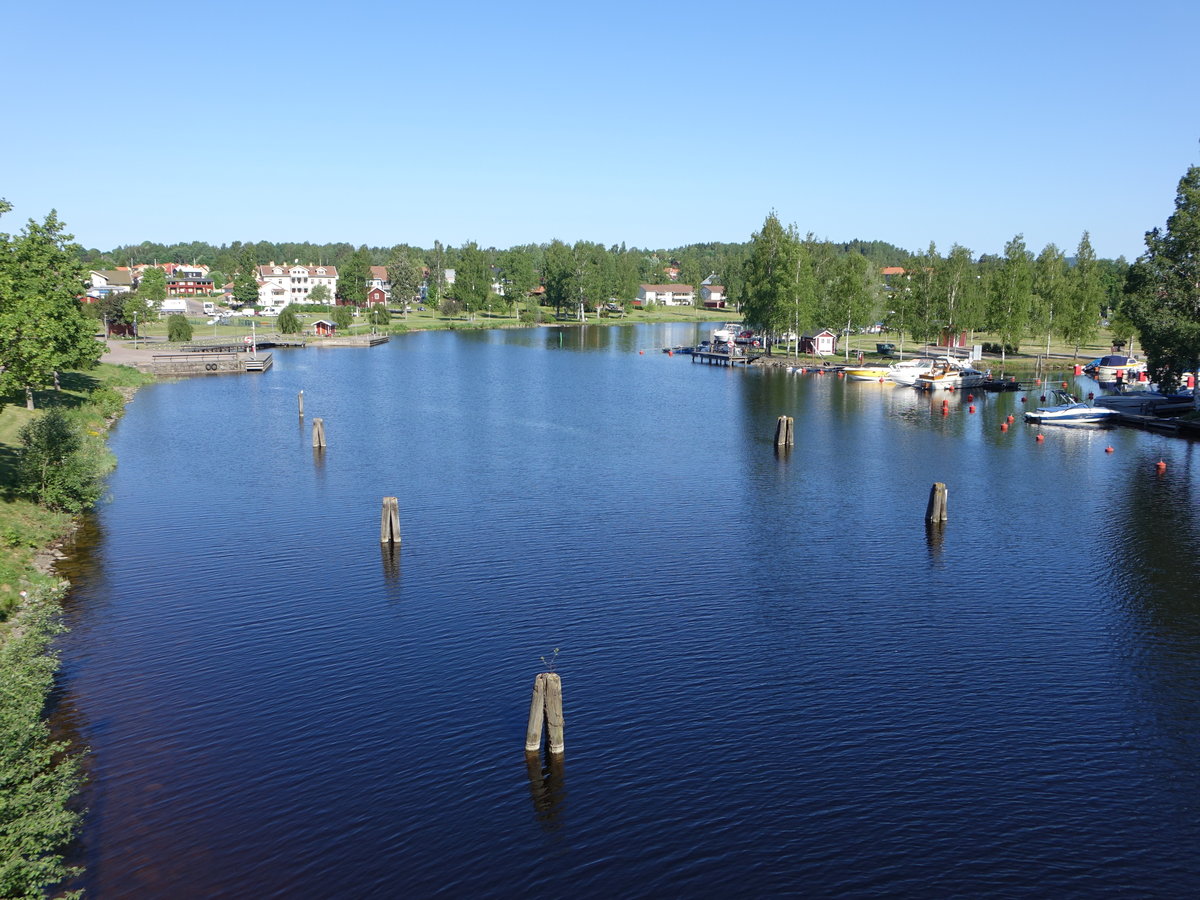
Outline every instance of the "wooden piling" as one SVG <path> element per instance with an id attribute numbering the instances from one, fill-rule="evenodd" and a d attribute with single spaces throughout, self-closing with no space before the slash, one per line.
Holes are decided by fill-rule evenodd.
<path id="1" fill-rule="evenodd" d="M 777 448 L 784 447 L 789 447 L 794 445 L 794 421 L 792 417 L 786 416 L 779 416 L 777 422 L 777 426 L 775 438 L 775 445 Z"/>
<path id="2" fill-rule="evenodd" d="M 525 749 L 528 752 L 538 752 L 541 747 L 543 727 L 545 702 L 546 674 L 538 674 L 535 679 L 532 695 L 528 721 Z"/>
<path id="3" fill-rule="evenodd" d="M 304 419 L 304 391 L 300 390 L 298 396 L 298 400 L 299 418 Z"/>
<path id="4" fill-rule="evenodd" d="M 553 754 L 562 754 L 564 750 L 564 727 L 561 680 L 557 673 L 545 673 L 545 712 L 548 740 L 548 753 Z"/>
<path id="5" fill-rule="evenodd" d="M 933 524 L 939 524 L 947 521 L 947 486 L 943 483 L 934 483 L 931 489 L 927 507 L 926 522 Z"/>
<path id="6" fill-rule="evenodd" d="M 401 540 L 398 506 L 398 497 L 384 497 L 382 503 L 381 526 L 381 543 L 385 544 L 392 543 L 399 545 Z"/>
<path id="7" fill-rule="evenodd" d="M 314 418 L 313 425 L 312 439 L 314 448 L 326 448 L 326 441 L 323 420 L 323 418 Z"/>

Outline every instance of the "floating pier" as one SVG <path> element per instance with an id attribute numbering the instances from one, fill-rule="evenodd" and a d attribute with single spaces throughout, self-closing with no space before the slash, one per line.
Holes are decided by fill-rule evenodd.
<path id="1" fill-rule="evenodd" d="M 208 351 L 173 354 L 155 354 L 148 363 L 137 363 L 140 370 L 159 376 L 180 376 L 226 374 L 238 374 L 246 372 L 263 372 L 272 367 L 273 361 L 271 353 L 253 355 L 243 352 L 218 352 Z"/>
<path id="2" fill-rule="evenodd" d="M 693 351 L 691 358 L 693 363 L 698 361 L 710 364 L 732 366 L 747 365 L 757 357 L 700 351 Z"/>

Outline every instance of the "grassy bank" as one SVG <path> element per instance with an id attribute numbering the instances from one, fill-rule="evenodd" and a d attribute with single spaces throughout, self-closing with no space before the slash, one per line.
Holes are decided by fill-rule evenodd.
<path id="1" fill-rule="evenodd" d="M 152 379 L 126 367 L 104 365 L 85 373 L 63 373 L 60 391 L 37 391 L 33 412 L 11 401 L 0 411 L 0 897 L 42 897 L 44 889 L 63 880 L 69 873 L 62 859 L 62 849 L 78 827 L 79 815 L 68 807 L 81 779 L 78 757 L 63 744 L 52 741 L 44 715 L 58 666 L 51 644 L 60 630 L 61 601 L 67 585 L 48 573 L 54 547 L 70 534 L 76 519 L 68 513 L 46 509 L 18 495 L 17 472 L 20 428 L 53 406 L 62 409 L 87 435 L 89 453 L 106 454 L 103 437 L 137 387 Z"/>

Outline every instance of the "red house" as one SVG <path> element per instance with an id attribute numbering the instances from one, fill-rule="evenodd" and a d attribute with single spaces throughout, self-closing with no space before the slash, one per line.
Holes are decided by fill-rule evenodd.
<path id="1" fill-rule="evenodd" d="M 836 353 L 837 335 L 827 329 L 814 334 L 805 334 L 800 337 L 799 344 L 799 349 L 801 353 L 824 355 Z"/>
<path id="2" fill-rule="evenodd" d="M 336 328 L 335 323 L 322 319 L 314 322 L 314 329 L 317 336 L 333 336 Z"/>
<path id="3" fill-rule="evenodd" d="M 366 299 L 367 305 L 384 305 L 387 301 L 387 294 L 381 287 L 374 287 L 367 292 Z"/>

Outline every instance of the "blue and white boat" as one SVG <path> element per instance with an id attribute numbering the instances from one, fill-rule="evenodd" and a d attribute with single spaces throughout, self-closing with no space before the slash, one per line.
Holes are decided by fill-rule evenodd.
<path id="1" fill-rule="evenodd" d="M 1118 410 L 1101 406 L 1095 406 L 1078 400 L 1064 390 L 1059 389 L 1052 392 L 1053 398 L 1059 402 L 1055 405 L 1040 407 L 1032 411 L 1025 411 L 1025 421 L 1046 424 L 1078 425 L 1085 424 L 1098 424 L 1113 420 L 1121 414 Z"/>

